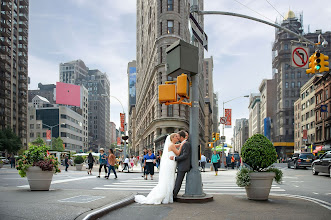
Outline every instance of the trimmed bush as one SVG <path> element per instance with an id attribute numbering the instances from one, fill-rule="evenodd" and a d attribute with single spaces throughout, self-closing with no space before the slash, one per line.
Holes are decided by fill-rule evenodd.
<path id="1" fill-rule="evenodd" d="M 254 171 L 263 171 L 277 161 L 277 154 L 275 149 L 271 141 L 267 139 L 264 135 L 259 134 L 255 134 L 246 141 L 242 148 L 241 152 L 241 156 L 243 160 L 243 162 L 250 166 Z"/>
<path id="2" fill-rule="evenodd" d="M 82 156 L 76 156 L 74 160 L 74 163 L 77 164 L 81 164 L 85 161 L 84 160 Z"/>

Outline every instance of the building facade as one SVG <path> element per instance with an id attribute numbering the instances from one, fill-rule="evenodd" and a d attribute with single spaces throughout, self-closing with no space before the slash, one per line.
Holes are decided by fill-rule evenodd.
<path id="1" fill-rule="evenodd" d="M 129 99 L 128 106 L 128 116 L 125 117 L 128 117 L 128 135 L 129 137 L 128 142 L 130 147 L 130 151 L 132 154 L 136 154 L 136 152 L 139 152 L 139 149 L 135 149 L 137 145 L 135 144 L 136 138 L 136 85 L 137 69 L 137 65 L 135 60 L 134 60 L 130 62 L 129 61 L 127 70 L 128 78 L 128 90 L 129 88 L 128 96 L 129 94 L 128 101 Z"/>
<path id="2" fill-rule="evenodd" d="M 294 153 L 296 153 L 301 152 L 302 140 L 302 134 L 303 132 L 301 130 L 301 98 L 299 98 L 299 99 L 295 101 L 294 106 Z"/>
<path id="3" fill-rule="evenodd" d="M 37 95 L 44 97 L 52 104 L 56 103 L 55 102 L 55 91 L 56 85 L 54 84 L 49 84 L 43 85 L 42 83 L 38 83 L 38 90 L 28 90 L 28 101 L 29 103 L 33 101 L 31 100 Z"/>
<path id="4" fill-rule="evenodd" d="M 110 141 L 111 145 L 115 144 L 115 146 L 117 141 L 116 138 L 116 126 L 114 122 L 110 122 Z"/>
<path id="5" fill-rule="evenodd" d="M 236 120 L 234 128 L 234 133 L 233 137 L 232 144 L 233 145 L 230 151 L 232 152 L 236 152 L 240 153 L 243 145 L 249 137 L 249 120 L 245 118 L 241 118 L 243 119 L 236 119 Z"/>
<path id="6" fill-rule="evenodd" d="M 0 39 L 0 51 L 1 49 L 0 62 L 0 129 L 11 128 L 21 139 L 23 146 L 27 148 L 27 119 L 28 97 L 28 38 L 29 16 L 29 0 L 7 0 L 5 1 L 1 1 L 1 23 L 0 30 L 1 34 Z"/>
<path id="7" fill-rule="evenodd" d="M 322 77 L 315 77 L 313 82 L 315 89 L 315 118 L 316 122 L 315 131 L 315 143 L 316 147 L 321 145 L 323 151 L 331 150 L 331 76 L 329 72 L 325 72 Z"/>
<path id="8" fill-rule="evenodd" d="M 249 137 L 253 136 L 255 134 L 261 134 L 261 128 L 260 123 L 261 125 L 260 108 L 260 102 L 261 104 L 260 98 L 261 98 L 260 94 L 256 93 L 252 93 L 250 96 L 249 107 L 248 105 L 249 113 Z"/>
<path id="9" fill-rule="evenodd" d="M 158 85 L 163 84 L 167 81 L 174 80 L 166 75 L 166 48 L 179 39 L 189 42 L 190 36 L 188 29 L 189 5 L 188 1 L 175 1 L 171 0 L 165 1 L 149 1 L 137 0 L 137 54 L 136 59 L 137 63 L 136 104 L 136 122 L 135 120 L 136 132 L 135 143 L 136 154 L 141 154 L 144 147 L 155 149 L 155 151 L 163 148 L 165 139 L 168 134 L 184 129 L 189 131 L 189 107 L 186 105 L 161 105 L 158 101 Z M 199 46 L 199 92 L 200 96 L 199 121 L 199 137 L 202 147 L 206 143 L 204 130 L 205 126 L 204 113 L 204 77 L 202 73 L 203 51 L 202 46 Z M 200 15 L 197 19 L 203 29 L 203 17 Z M 203 8 L 203 2 L 199 1 L 200 8 Z"/>

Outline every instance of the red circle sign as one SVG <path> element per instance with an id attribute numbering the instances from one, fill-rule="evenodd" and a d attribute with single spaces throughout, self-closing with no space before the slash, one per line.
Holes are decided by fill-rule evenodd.
<path id="1" fill-rule="evenodd" d="M 308 61 L 308 54 L 306 50 L 303 48 L 299 47 L 295 49 L 294 48 L 292 55 L 292 59 L 295 65 L 299 67 L 302 67 L 306 65 Z M 302 64 L 300 64 L 296 61 L 295 57 L 296 58 L 298 57 Z"/>

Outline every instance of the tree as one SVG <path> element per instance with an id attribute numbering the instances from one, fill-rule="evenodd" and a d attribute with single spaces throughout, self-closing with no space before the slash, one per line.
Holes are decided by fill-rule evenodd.
<path id="1" fill-rule="evenodd" d="M 37 146 L 41 146 L 45 145 L 45 141 L 41 138 L 38 136 L 32 143 L 31 141 L 32 144 Z"/>
<path id="2" fill-rule="evenodd" d="M 7 128 L 3 130 L 0 130 L 0 151 L 6 151 L 9 153 L 14 153 L 18 151 L 22 146 L 22 144 L 20 138 L 9 128 Z"/>
<path id="3" fill-rule="evenodd" d="M 63 142 L 63 140 L 59 137 L 57 138 L 52 138 L 52 149 L 50 150 L 61 151 L 59 152 L 64 151 Z"/>

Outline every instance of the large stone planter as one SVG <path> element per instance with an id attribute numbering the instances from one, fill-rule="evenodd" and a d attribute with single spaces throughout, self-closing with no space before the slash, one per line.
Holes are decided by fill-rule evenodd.
<path id="1" fill-rule="evenodd" d="M 76 168 L 77 171 L 81 171 L 83 166 L 83 164 L 75 164 Z"/>
<path id="2" fill-rule="evenodd" d="M 29 167 L 26 173 L 27 174 L 27 178 L 30 186 L 31 191 L 47 191 L 49 190 L 52 179 L 54 172 L 52 171 L 42 171 L 42 169 L 40 167 L 36 166 L 31 166 L 33 167 Z"/>
<path id="3" fill-rule="evenodd" d="M 255 200 L 268 200 L 268 198 L 270 191 L 273 179 L 275 177 L 275 173 L 273 172 L 253 172 L 249 174 L 250 176 L 250 185 L 246 187 L 245 188 L 248 199 Z"/>

